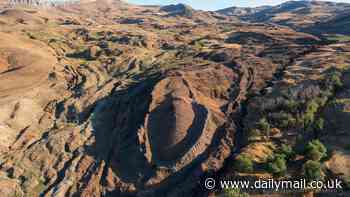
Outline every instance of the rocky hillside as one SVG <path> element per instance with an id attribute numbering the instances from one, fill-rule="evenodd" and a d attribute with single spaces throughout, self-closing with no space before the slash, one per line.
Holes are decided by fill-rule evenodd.
<path id="1" fill-rule="evenodd" d="M 15 6 L 21 6 L 38 7 L 45 7 L 62 6 L 78 2 L 78 0 L 5 0 L 4 3 L 5 1 L 7 5 L 12 7 Z"/>
<path id="2" fill-rule="evenodd" d="M 211 190 L 205 189 L 203 181 L 208 177 L 220 178 L 229 177 L 237 179 L 286 178 L 326 179 L 337 177 L 345 183 L 343 189 L 336 190 L 339 195 L 348 196 L 350 153 L 348 143 L 350 134 L 347 130 L 349 126 L 350 50 L 347 40 L 321 37 L 272 23 L 251 23 L 213 12 L 199 11 L 181 4 L 161 7 L 131 5 L 118 1 L 85 1 L 78 4 L 41 9 L 30 7 L 15 7 L 0 11 L 0 196 L 220 196 L 245 195 L 249 191 L 222 190 L 218 187 Z M 307 190 L 304 195 L 333 196 L 332 191 Z M 274 196 L 294 196 L 299 195 L 289 190 L 287 193 L 273 193 Z M 249 190 L 251 196 L 270 195 L 258 193 Z"/>
<path id="3" fill-rule="evenodd" d="M 346 17 L 350 11 L 350 4 L 346 3 L 339 3 L 320 1 L 288 1 L 288 2 L 275 6 L 266 6 L 254 8 L 244 8 L 234 7 L 216 11 L 219 13 L 229 16 L 238 17 L 242 20 L 252 22 L 273 23 L 281 25 L 289 26 L 297 30 L 305 31 L 313 33 L 344 33 L 349 34 L 349 30 L 346 25 Z"/>

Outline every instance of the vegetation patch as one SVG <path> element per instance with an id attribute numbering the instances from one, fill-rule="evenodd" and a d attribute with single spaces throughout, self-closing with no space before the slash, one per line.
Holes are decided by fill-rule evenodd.
<path id="1" fill-rule="evenodd" d="M 327 39 L 331 41 L 342 42 L 349 42 L 350 40 L 350 36 L 346 35 L 338 34 L 333 34 L 335 35 L 331 35 L 327 36 Z"/>

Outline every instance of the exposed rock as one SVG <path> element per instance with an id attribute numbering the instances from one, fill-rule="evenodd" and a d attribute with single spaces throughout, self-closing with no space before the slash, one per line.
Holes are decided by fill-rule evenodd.
<path id="1" fill-rule="evenodd" d="M 140 24 L 144 23 L 144 20 L 139 18 L 124 18 L 126 19 L 121 19 L 119 22 L 119 23 L 124 24 Z"/>
<path id="2" fill-rule="evenodd" d="M 194 11 L 190 6 L 183 4 L 175 4 L 177 5 L 171 4 L 173 5 L 169 5 L 161 7 L 160 10 L 168 13 L 169 16 L 177 16 L 192 17 Z"/>
<path id="3" fill-rule="evenodd" d="M 94 59 L 95 59 L 99 56 L 101 52 L 101 48 L 97 46 L 92 46 L 89 50 L 89 58 Z"/>

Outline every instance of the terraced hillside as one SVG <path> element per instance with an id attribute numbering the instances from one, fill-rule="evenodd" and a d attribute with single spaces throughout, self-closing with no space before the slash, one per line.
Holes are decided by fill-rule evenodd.
<path id="1" fill-rule="evenodd" d="M 345 183 L 343 189 L 338 191 L 339 195 L 347 196 L 349 179 L 348 112 L 350 49 L 346 40 L 331 40 L 270 23 L 249 23 L 240 21 L 237 17 L 226 16 L 215 12 L 198 11 L 185 5 L 157 6 L 137 6 L 118 1 L 83 1 L 78 4 L 42 9 L 23 7 L 10 8 L 0 11 L 0 196 L 196 196 L 245 195 L 243 191 L 214 189 L 206 190 L 202 182 L 208 177 L 231 177 L 239 179 L 310 177 L 308 170 L 316 173 L 318 179 L 337 177 Z M 309 195 L 333 195 L 328 191 L 303 191 Z M 301 193 L 273 193 L 276 196 L 297 196 Z M 258 196 L 266 195 L 251 191 L 249 195 Z"/>

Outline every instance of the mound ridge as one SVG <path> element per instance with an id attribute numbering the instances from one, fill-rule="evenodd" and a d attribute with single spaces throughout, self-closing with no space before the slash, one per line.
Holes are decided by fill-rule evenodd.
<path id="1" fill-rule="evenodd" d="M 228 101 L 221 97 L 220 92 L 214 92 L 220 90 L 224 91 L 229 88 L 229 83 L 224 80 L 234 79 L 232 71 L 228 69 L 218 67 L 216 71 L 208 68 L 201 71 L 194 71 L 180 72 L 173 74 L 178 76 L 171 76 L 164 79 L 157 84 L 152 94 L 152 100 L 149 111 L 150 112 L 146 120 L 146 131 L 148 135 L 150 149 L 147 153 L 151 156 L 150 160 L 156 164 L 169 163 L 175 166 L 179 163 L 178 167 L 182 168 L 184 164 L 190 162 L 206 149 L 217 129 L 223 125 L 225 116 L 220 109 Z M 201 92 L 204 90 L 196 89 L 207 83 L 208 87 L 218 86 L 217 89 L 213 89 L 209 91 Z M 211 81 L 202 77 L 206 76 L 208 72 L 212 74 Z M 202 84 L 197 83 L 201 80 Z M 197 78 L 194 73 L 197 73 Z"/>

